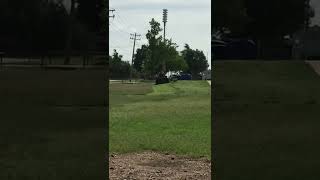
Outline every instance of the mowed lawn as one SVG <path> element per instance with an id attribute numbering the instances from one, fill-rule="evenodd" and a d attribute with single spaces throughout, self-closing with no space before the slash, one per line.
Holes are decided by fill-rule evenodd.
<path id="1" fill-rule="evenodd" d="M 151 83 L 125 84 L 119 83 L 111 83 L 109 94 L 110 101 L 109 116 L 109 137 L 110 153 L 125 153 L 149 151 L 165 152 L 194 157 L 202 157 L 211 158 L 211 89 L 209 85 L 206 81 L 179 81 L 177 82 L 160 85 L 154 85 Z"/>
<path id="2" fill-rule="evenodd" d="M 0 179 L 7 180 L 32 180 L 39 179 L 54 180 L 58 179 L 65 180 L 75 179 L 79 180 L 96 179 L 101 179 L 105 178 L 105 142 L 107 110 L 104 106 L 104 98 L 106 95 L 106 83 L 103 70 L 83 70 L 67 71 L 31 69 L 27 68 L 25 69 L 5 69 L 0 71 Z"/>
<path id="3" fill-rule="evenodd" d="M 217 179 L 258 180 L 282 179 L 280 180 L 319 179 L 320 157 L 320 77 L 306 64 L 302 61 L 214 61 L 213 93 L 214 125 L 213 134 L 215 165 Z"/>

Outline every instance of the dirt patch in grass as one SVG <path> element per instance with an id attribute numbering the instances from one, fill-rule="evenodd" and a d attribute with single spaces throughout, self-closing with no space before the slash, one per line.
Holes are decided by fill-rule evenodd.
<path id="1" fill-rule="evenodd" d="M 211 163 L 209 160 L 201 158 L 202 159 L 196 159 L 168 154 L 163 154 L 152 152 L 145 152 L 143 153 L 138 153 L 117 155 L 113 154 L 109 156 L 109 179 L 111 180 L 134 179 L 138 180 L 151 179 L 183 179 L 211 180 Z"/>

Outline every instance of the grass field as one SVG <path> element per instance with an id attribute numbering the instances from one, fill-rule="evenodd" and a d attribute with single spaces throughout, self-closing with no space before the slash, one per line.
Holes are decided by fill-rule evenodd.
<path id="1" fill-rule="evenodd" d="M 165 152 L 194 157 L 202 157 L 211 158 L 211 90 L 209 84 L 205 81 L 179 81 L 177 82 L 161 85 L 154 85 L 150 83 L 129 84 L 115 83 L 110 84 L 109 99 L 110 97 L 109 120 L 109 135 L 110 153 L 124 153 L 150 151 Z"/>
<path id="2" fill-rule="evenodd" d="M 217 174 L 217 179 L 258 180 L 282 179 L 280 180 L 319 179 L 318 170 L 320 166 L 320 148 L 319 144 L 320 136 L 319 106 L 320 102 L 320 77 L 306 64 L 302 61 L 230 61 L 214 61 L 213 87 L 214 99 L 213 103 L 214 113 L 213 145 L 215 150 L 213 154 L 217 156 L 214 160 Z"/>
<path id="3" fill-rule="evenodd" d="M 107 116 L 103 97 L 106 97 L 106 83 L 103 70 L 94 70 L 64 71 L 32 69 L 5 69 L 0 72 L 0 179 L 21 180 L 19 179 L 30 180 L 40 179 L 53 180 L 59 179 L 63 180 L 78 179 L 76 180 L 98 179 L 104 179 L 106 174 L 105 161 L 105 144 L 106 124 L 105 120 Z"/>

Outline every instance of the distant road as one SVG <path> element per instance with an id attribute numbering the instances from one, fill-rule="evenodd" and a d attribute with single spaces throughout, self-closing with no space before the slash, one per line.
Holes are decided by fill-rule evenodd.
<path id="1" fill-rule="evenodd" d="M 320 61 L 304 61 L 311 66 L 318 75 L 320 75 Z"/>
<path id="2" fill-rule="evenodd" d="M 21 58 L 3 58 L 3 63 L 18 63 L 31 62 L 29 61 L 34 62 L 34 61 L 36 62 L 40 62 L 40 59 L 35 59 Z"/>

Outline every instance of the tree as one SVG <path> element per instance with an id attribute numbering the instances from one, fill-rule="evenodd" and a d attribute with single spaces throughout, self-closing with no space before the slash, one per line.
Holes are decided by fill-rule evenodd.
<path id="1" fill-rule="evenodd" d="M 148 40 L 148 45 L 145 47 L 143 57 L 144 58 L 143 67 L 144 71 L 153 76 L 158 74 L 162 72 L 165 73 L 169 71 L 174 71 L 183 70 L 186 66 L 185 62 L 182 61 L 177 50 L 177 45 L 170 40 L 163 41 L 162 36 L 158 34 L 163 30 L 160 27 L 160 23 L 152 19 L 150 22 L 150 29 L 146 35 L 146 37 Z"/>
<path id="2" fill-rule="evenodd" d="M 187 65 L 184 59 L 180 56 L 178 51 L 177 50 L 178 47 L 176 43 L 173 43 L 171 39 L 167 41 L 165 42 L 167 43 L 162 42 L 160 43 L 162 48 L 163 48 L 163 52 L 160 54 L 164 57 L 161 58 L 165 59 L 165 62 L 166 72 L 173 71 L 182 71 L 187 69 Z"/>
<path id="3" fill-rule="evenodd" d="M 154 18 L 151 18 L 153 19 L 149 22 L 150 26 L 150 29 L 146 35 L 146 37 L 148 40 L 148 44 L 149 54 L 144 65 L 145 65 L 145 70 L 152 76 L 156 75 L 157 74 L 161 71 L 161 66 L 164 60 L 164 59 L 161 58 L 160 49 L 160 47 L 159 46 L 162 40 L 162 36 L 157 37 L 158 35 L 162 30 L 160 26 L 160 23 L 154 20 Z"/>
<path id="4" fill-rule="evenodd" d="M 69 1 L 70 5 L 70 10 L 68 18 L 69 23 L 66 27 L 68 31 L 65 44 L 65 51 L 66 57 L 65 64 L 68 64 L 70 60 L 70 55 L 71 51 L 75 49 L 84 51 L 84 50 L 88 51 L 90 49 L 96 50 L 96 47 L 99 40 L 96 34 L 101 32 L 104 34 L 102 38 L 106 39 L 106 26 L 107 22 L 106 22 L 107 0 L 63 0 L 65 1 Z"/>
<path id="5" fill-rule="evenodd" d="M 142 45 L 141 48 L 138 48 L 134 57 L 133 62 L 133 68 L 137 71 L 141 73 L 143 70 L 143 66 L 146 61 L 148 57 L 149 52 L 148 52 L 149 50 L 147 45 Z"/>
<path id="6" fill-rule="evenodd" d="M 250 20 L 246 13 L 245 8 L 245 4 L 244 0 L 215 0 L 213 8 L 213 30 L 222 32 L 227 29 L 231 30 L 234 33 L 240 33 L 245 31 L 246 24 L 250 21 Z"/>
<path id="7" fill-rule="evenodd" d="M 79 20 L 87 26 L 90 32 L 97 32 L 101 31 L 106 27 L 107 23 L 106 19 L 107 17 L 107 1 L 105 0 L 77 0 L 78 6 L 77 11 L 77 15 L 76 15 Z"/>
<path id="8" fill-rule="evenodd" d="M 284 46 L 284 36 L 291 35 L 297 31 L 305 28 L 309 26 L 310 19 L 314 14 L 312 9 L 310 6 L 309 0 L 265 0 L 261 1 L 251 0 L 245 0 L 248 17 L 249 16 L 252 20 L 247 26 L 247 32 L 254 38 L 258 45 L 258 54 L 259 58 L 264 58 L 266 54 L 263 53 L 263 49 L 270 47 L 279 47 Z"/>
<path id="9" fill-rule="evenodd" d="M 130 66 L 129 62 L 122 61 L 122 58 L 123 56 L 119 54 L 115 49 L 112 56 L 113 57 L 109 56 L 110 61 L 109 65 L 110 73 L 110 77 L 113 78 L 128 78 L 130 73 Z"/>
<path id="10" fill-rule="evenodd" d="M 265 0 L 261 1 L 251 0 L 246 0 L 246 7 L 248 16 L 253 20 L 248 24 L 248 31 L 255 36 L 261 38 L 265 38 L 277 36 L 278 37 L 282 37 L 285 35 L 291 34 L 303 28 L 308 23 L 310 18 L 314 15 L 312 12 L 312 8 L 310 7 L 309 0 Z"/>
<path id="11" fill-rule="evenodd" d="M 68 17 L 68 23 L 66 27 L 67 29 L 67 34 L 65 44 L 65 60 L 64 64 L 69 64 L 70 62 L 70 58 L 72 49 L 73 31 L 75 20 L 74 21 L 75 12 L 74 14 L 75 8 L 76 0 L 70 0 L 71 2 L 71 6 L 70 11 Z"/>
<path id="12" fill-rule="evenodd" d="M 195 50 L 191 49 L 189 45 L 187 44 L 185 44 L 185 48 L 182 52 L 182 54 L 188 66 L 187 72 L 192 74 L 193 78 L 196 78 L 200 73 L 201 72 L 206 71 L 209 66 L 206 58 L 203 52 L 197 49 Z"/>
<path id="13" fill-rule="evenodd" d="M 171 59 L 173 60 L 167 62 L 167 67 L 169 71 L 177 72 L 180 71 L 184 71 L 188 70 L 188 65 L 183 57 L 177 54 L 176 57 L 177 58 Z"/>
<path id="14" fill-rule="evenodd" d="M 0 31 L 0 49 L 7 52 L 15 53 L 24 51 L 25 52 L 39 53 L 51 49 L 60 49 L 65 38 L 66 14 L 63 7 L 58 4 L 51 1 L 37 0 L 22 1 L 18 0 L 0 0 L 0 22 L 1 26 Z"/>

